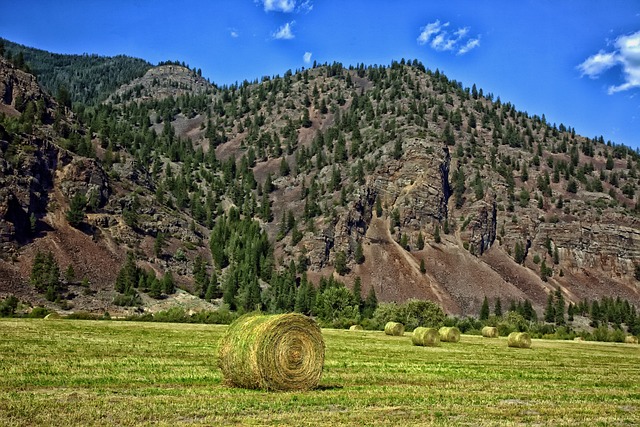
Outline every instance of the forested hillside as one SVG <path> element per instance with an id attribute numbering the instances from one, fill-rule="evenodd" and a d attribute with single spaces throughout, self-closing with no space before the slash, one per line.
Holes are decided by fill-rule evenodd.
<path id="1" fill-rule="evenodd" d="M 72 102 L 84 105 L 93 105 L 103 100 L 122 85 L 142 75 L 152 66 L 146 61 L 121 55 L 113 57 L 107 57 L 86 54 L 78 55 L 67 55 L 51 53 L 43 50 L 26 47 L 0 38 L 0 50 L 4 50 L 4 56 L 11 60 L 16 66 L 37 76 L 39 82 L 51 94 L 59 98 L 70 106 Z"/>
<path id="2" fill-rule="evenodd" d="M 570 125 L 549 123 L 543 115 L 530 114 L 473 85 L 469 88 L 416 61 L 401 60 L 388 66 L 325 64 L 230 86 L 209 85 L 198 72 L 174 63 L 157 66 L 139 80 L 121 75 L 123 86 L 102 103 L 92 103 L 108 92 L 86 85 L 91 97 L 76 93 L 83 83 L 69 79 L 72 97 L 82 105 L 64 121 L 56 120 L 53 100 L 51 118 L 32 124 L 68 161 L 52 165 L 50 192 L 58 197 L 36 213 L 38 234 L 24 240 L 16 228 L 2 235 L 15 249 L 15 257 L 1 266 L 11 280 L 11 290 L 42 301 L 48 286 L 34 293 L 32 264 L 37 251 L 51 251 L 61 270 L 73 269 L 74 277 L 60 283 L 85 283 L 71 299 L 63 286 L 49 299 L 91 306 L 113 310 L 113 304 L 146 306 L 184 289 L 197 298 L 241 312 L 254 310 L 310 312 L 327 322 L 353 322 L 372 317 L 379 301 L 402 303 L 412 298 L 432 301 L 453 315 L 479 315 L 486 299 L 530 317 L 548 312 L 548 303 L 583 307 L 606 298 L 619 298 L 618 312 L 632 313 L 629 303 L 640 304 L 639 153 L 598 137 L 579 136 Z M 23 130 L 38 103 L 3 101 L 15 111 L 1 121 L 10 148 L 20 142 L 23 152 L 37 152 Z M 99 259 L 104 268 L 97 274 L 90 263 Z M 86 57 L 91 70 L 102 59 Z M 17 165 L 3 176 L 24 173 Z M 27 219 L 31 213 L 28 202 L 21 207 Z"/>

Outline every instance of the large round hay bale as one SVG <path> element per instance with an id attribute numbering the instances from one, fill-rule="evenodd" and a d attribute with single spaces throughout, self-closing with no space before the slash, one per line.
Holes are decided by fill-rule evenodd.
<path id="1" fill-rule="evenodd" d="M 44 317 L 44 320 L 55 320 L 62 319 L 62 317 L 59 313 L 55 312 L 51 312 Z"/>
<path id="2" fill-rule="evenodd" d="M 482 328 L 482 336 L 488 338 L 498 338 L 499 336 L 499 332 L 497 328 L 489 326 L 486 326 Z"/>
<path id="3" fill-rule="evenodd" d="M 227 382 L 234 386 L 253 389 L 280 390 L 305 390 L 315 388 L 319 383 L 323 368 L 325 352 L 325 347 L 321 331 L 315 320 L 300 314 L 292 313 L 279 315 L 267 315 L 251 314 L 240 317 L 230 325 L 220 344 L 219 357 L 219 366 Z"/>
<path id="4" fill-rule="evenodd" d="M 404 333 L 405 329 L 403 324 L 402 323 L 394 322 L 387 322 L 385 326 L 384 331 L 386 335 L 395 336 L 402 336 Z"/>
<path id="5" fill-rule="evenodd" d="M 524 332 L 511 332 L 508 337 L 508 346 L 518 348 L 531 348 L 531 339 L 528 333 Z"/>
<path id="6" fill-rule="evenodd" d="M 639 341 L 637 336 L 629 335 L 625 337 L 625 343 L 630 344 L 638 344 Z"/>
<path id="7" fill-rule="evenodd" d="M 360 325 L 353 325 L 348 329 L 351 331 L 358 331 L 363 330 L 363 327 Z"/>
<path id="8" fill-rule="evenodd" d="M 418 327 L 413 331 L 412 338 L 412 344 L 419 346 L 427 346 L 432 347 L 440 345 L 440 339 L 439 335 L 438 330 L 434 328 Z"/>
<path id="9" fill-rule="evenodd" d="M 459 342 L 461 334 L 460 330 L 456 327 L 441 327 L 439 330 L 439 335 L 440 341 L 444 342 L 448 342 L 455 343 Z"/>

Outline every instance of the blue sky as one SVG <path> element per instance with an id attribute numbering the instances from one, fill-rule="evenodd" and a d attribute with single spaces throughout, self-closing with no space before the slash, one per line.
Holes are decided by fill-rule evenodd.
<path id="1" fill-rule="evenodd" d="M 472 0 L 431 1 L 424 0 L 388 1 L 366 0 L 228 0 L 212 1 L 126 0 L 98 1 L 91 0 L 33 1 L 4 1 L 0 18 L 0 36 L 19 43 L 59 53 L 95 53 L 103 55 L 125 54 L 142 58 L 154 63 L 164 60 L 180 60 L 202 70 L 204 76 L 219 84 L 239 82 L 311 66 L 314 60 L 320 63 L 338 61 L 346 65 L 359 63 L 388 65 L 392 60 L 417 59 L 433 70 L 438 69 L 469 87 L 473 84 L 531 114 L 545 115 L 548 121 L 575 127 L 578 133 L 590 137 L 602 135 L 607 140 L 640 148 L 640 2 L 636 0 L 597 1 L 553 0 L 486 1 Z"/>

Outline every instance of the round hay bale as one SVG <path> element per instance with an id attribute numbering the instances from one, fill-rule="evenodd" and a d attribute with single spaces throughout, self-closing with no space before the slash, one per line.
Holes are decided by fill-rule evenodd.
<path id="1" fill-rule="evenodd" d="M 498 338 L 499 336 L 499 332 L 497 328 L 489 326 L 486 326 L 482 328 L 482 336 L 488 338 Z"/>
<path id="2" fill-rule="evenodd" d="M 395 336 L 402 336 L 404 333 L 405 329 L 403 324 L 402 323 L 394 322 L 387 322 L 385 326 L 384 331 L 386 335 Z"/>
<path id="3" fill-rule="evenodd" d="M 352 331 L 358 331 L 363 330 L 363 327 L 360 325 L 352 325 L 349 330 Z"/>
<path id="4" fill-rule="evenodd" d="M 456 327 L 443 327 L 439 329 L 439 335 L 440 341 L 444 342 L 448 342 L 455 343 L 459 342 L 461 334 L 460 330 Z"/>
<path id="5" fill-rule="evenodd" d="M 511 332 L 508 337 L 508 346 L 516 348 L 531 348 L 531 339 L 528 333 L 524 332 Z"/>
<path id="6" fill-rule="evenodd" d="M 576 337 L 575 336 L 574 341 L 580 342 L 583 342 L 584 340 L 584 338 L 580 336 Z"/>
<path id="7" fill-rule="evenodd" d="M 220 344 L 219 357 L 219 366 L 227 382 L 234 386 L 252 389 L 281 390 L 308 390 L 316 387 L 320 380 L 323 368 L 325 353 L 325 346 L 320 328 L 312 318 L 296 313 L 273 315 L 248 314 L 239 318 L 230 325 Z"/>
<path id="8" fill-rule="evenodd" d="M 412 338 L 412 343 L 417 346 L 425 346 L 434 347 L 440 345 L 440 339 L 439 335 L 438 330 L 434 328 L 418 327 L 413 331 Z"/>
<path id="9" fill-rule="evenodd" d="M 44 317 L 44 320 L 57 320 L 62 319 L 62 316 L 56 312 L 51 312 Z"/>
<path id="10" fill-rule="evenodd" d="M 625 337 L 625 343 L 630 344 L 638 344 L 639 341 L 637 336 L 629 335 Z"/>

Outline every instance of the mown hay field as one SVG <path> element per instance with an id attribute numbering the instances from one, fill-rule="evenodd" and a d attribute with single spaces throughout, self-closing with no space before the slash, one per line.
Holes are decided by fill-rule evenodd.
<path id="1" fill-rule="evenodd" d="M 227 326 L 68 320 L 0 319 L 0 425 L 355 425 L 640 425 L 640 347 L 628 344 L 533 340 L 532 349 L 507 348 L 506 338 L 490 339 L 464 335 L 458 344 L 442 343 L 440 347 L 414 347 L 408 332 L 402 337 L 390 337 L 381 332 L 363 331 L 357 334 L 344 330 L 322 330 L 326 351 L 324 372 L 318 388 L 312 391 L 272 392 L 227 387 L 217 366 L 218 344 Z"/>

